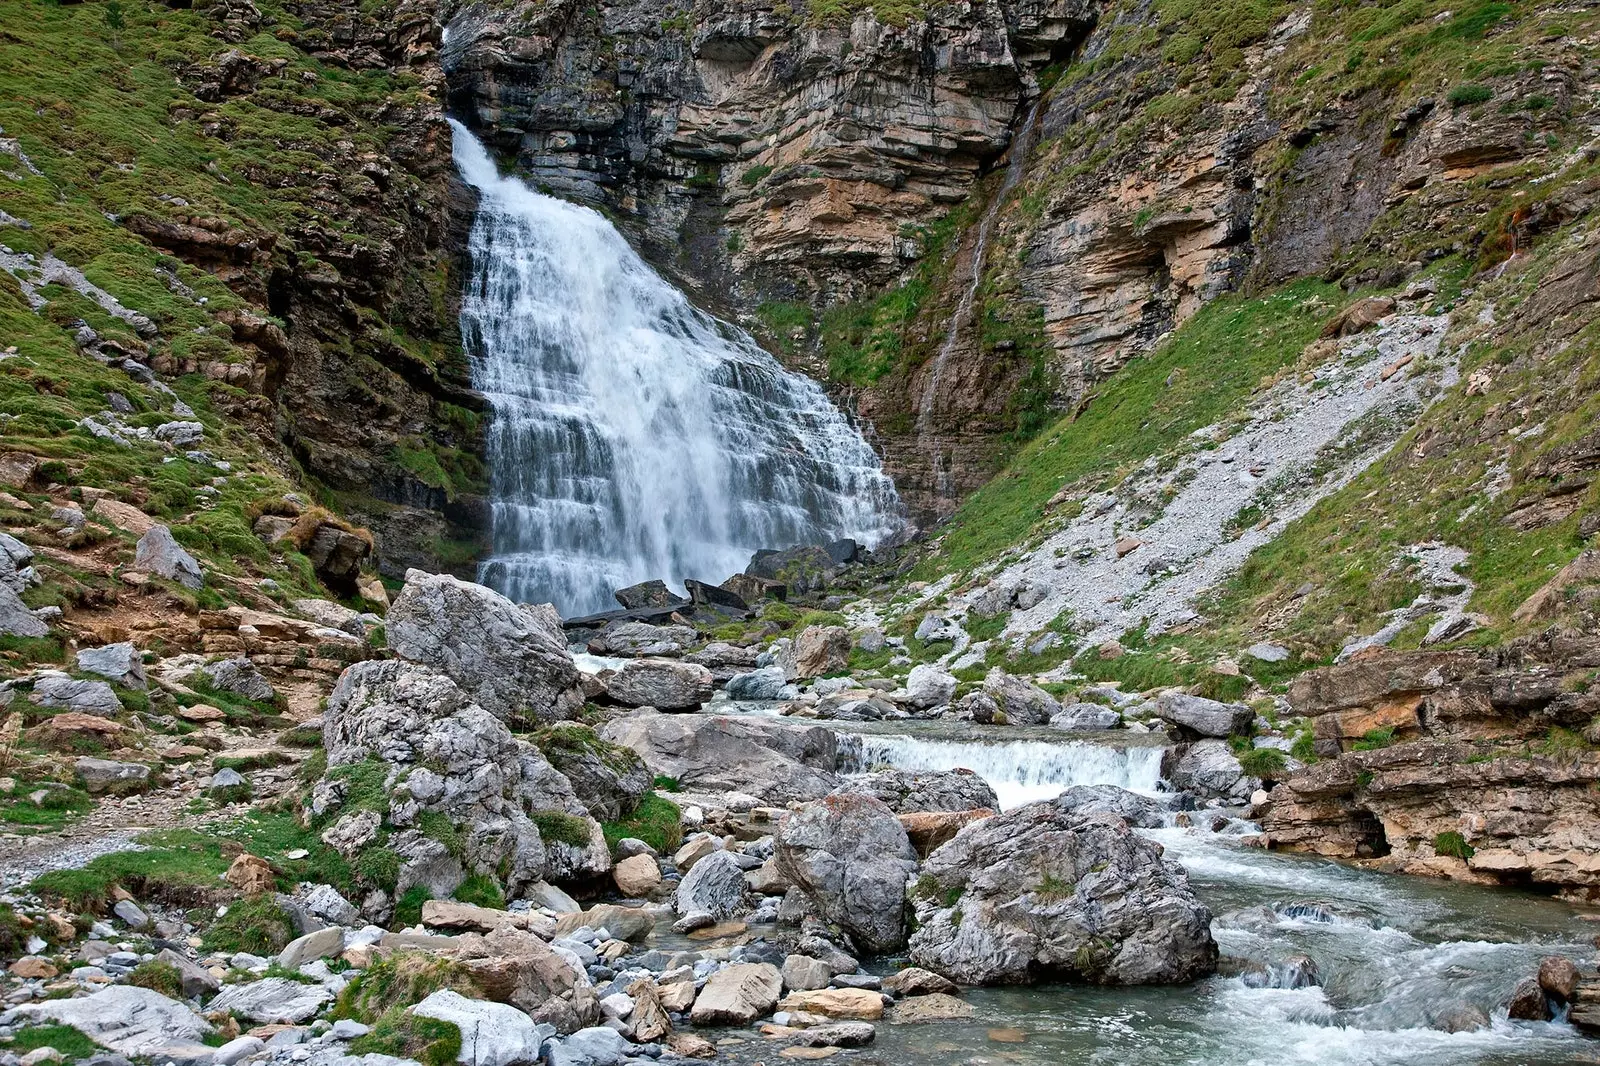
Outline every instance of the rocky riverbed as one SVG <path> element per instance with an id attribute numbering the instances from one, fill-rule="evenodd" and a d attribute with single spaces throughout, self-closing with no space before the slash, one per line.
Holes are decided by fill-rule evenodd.
<path id="1" fill-rule="evenodd" d="M 938 660 L 894 664 L 947 643 L 946 664 L 968 643 L 960 623 L 928 613 L 916 638 L 822 621 L 709 641 L 702 628 L 771 611 L 670 602 L 664 619 L 601 619 L 575 656 L 560 618 L 457 578 L 414 571 L 381 618 L 308 600 L 309 621 L 239 616 L 245 649 L 264 632 L 317 641 L 383 624 L 386 648 L 348 658 L 321 704 L 263 745 L 192 697 L 198 692 L 270 706 L 291 676 L 246 655 L 132 658 L 110 645 L 80 657 L 78 676 L 46 672 L 7 684 L 43 744 L 122 717 L 151 684 L 217 755 L 207 776 L 152 770 L 129 745 L 110 758 L 25 753 L 19 774 L 70 763 L 83 789 L 108 797 L 80 822 L 11 841 L 1 926 L 9 967 L 0 1033 L 8 1066 L 76 1058 L 228 1066 L 240 1063 L 607 1066 L 622 1062 L 837 1058 L 883 1063 L 1009 1061 L 1261 1061 L 1545 1063 L 1586 1061 L 1597 960 L 1592 926 L 1578 906 L 1509 889 L 1416 879 L 1266 849 L 1286 816 L 1302 835 L 1308 783 L 1360 752 L 1294 770 L 1288 738 L 1348 704 L 1405 689 L 1407 674 L 1350 664 L 1290 692 L 1307 719 L 1167 689 L 1124 695 L 1117 686 L 1059 687 L 997 667 L 964 681 Z M 1422 684 L 1435 702 L 1483 674 L 1465 658 Z"/>

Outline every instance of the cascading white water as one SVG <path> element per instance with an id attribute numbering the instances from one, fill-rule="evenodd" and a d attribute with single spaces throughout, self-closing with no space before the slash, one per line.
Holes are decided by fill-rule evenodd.
<path id="1" fill-rule="evenodd" d="M 1034 129 L 1043 97 L 1033 104 L 1018 131 L 1010 148 L 1010 157 L 1001 185 L 990 201 L 979 224 L 974 245 L 968 282 L 947 327 L 946 335 L 932 363 L 920 402 L 916 429 L 920 435 L 925 435 L 931 420 L 943 372 L 959 340 L 959 335 L 972 315 L 983 277 L 989 242 L 999 213 L 1011 191 L 1018 185 L 1025 171 Z"/>
<path id="2" fill-rule="evenodd" d="M 1157 790 L 1163 749 L 1157 746 L 1120 748 L 1081 742 L 1008 741 L 995 743 L 925 739 L 902 735 L 864 734 L 841 746 L 859 771 L 882 764 L 913 771 L 969 769 L 989 783 L 1004 809 L 1057 796 L 1065 789 L 1078 785 L 1105 784 L 1148 793 Z"/>
<path id="3" fill-rule="evenodd" d="M 753 550 L 850 537 L 871 546 L 899 527 L 900 502 L 871 447 L 812 380 L 786 371 L 745 332 L 700 311 L 649 267 L 598 212 L 536 193 L 515 178 L 503 178 L 483 146 L 453 120 L 455 164 L 481 197 L 469 244 L 472 267 L 459 318 L 475 386 L 489 398 L 494 415 L 486 443 L 492 483 L 493 552 L 479 578 L 517 601 L 551 601 L 566 615 L 615 608 L 611 590 L 649 578 L 722 580 L 744 568 Z"/>

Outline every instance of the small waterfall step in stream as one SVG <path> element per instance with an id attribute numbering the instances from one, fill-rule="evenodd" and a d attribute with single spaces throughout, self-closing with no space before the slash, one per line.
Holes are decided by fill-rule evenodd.
<path id="1" fill-rule="evenodd" d="M 745 332 L 700 311 L 645 263 L 600 213 L 534 192 L 516 178 L 502 177 L 487 152 L 465 127 L 453 121 L 455 164 L 481 197 L 469 240 L 471 271 L 459 318 L 475 386 L 489 398 L 493 416 L 486 440 L 492 492 L 493 554 L 481 567 L 480 580 L 518 601 L 553 602 L 565 616 L 615 609 L 612 590 L 650 578 L 720 581 L 745 568 L 753 551 L 850 537 L 872 546 L 901 526 L 898 496 L 870 446 L 814 381 L 786 370 Z"/>
<path id="2" fill-rule="evenodd" d="M 897 1066 L 1080 1066 L 1573 1066 L 1600 1061 L 1595 1045 L 1562 1021 L 1538 1023 L 1508 1021 L 1503 1004 L 1514 986 L 1551 953 L 1592 961 L 1594 929 L 1572 906 L 1530 893 L 1380 873 L 1322 859 L 1261 850 L 1244 842 L 1256 827 L 1233 818 L 1220 833 L 1208 829 L 1211 818 L 1191 817 L 1196 827 L 1143 830 L 1185 868 L 1196 891 L 1211 909 L 1223 963 L 1218 975 L 1187 987 L 1103 988 L 1063 985 L 970 989 L 962 995 L 977 1008 L 971 1021 L 881 1027 L 872 1051 L 876 1061 Z M 1161 745 L 1016 738 L 1016 727 L 967 727 L 955 736 L 946 723 L 876 723 L 838 726 L 847 771 L 858 772 L 885 764 L 911 770 L 969 769 L 988 780 L 1004 807 L 1050 798 L 1074 784 L 1107 784 L 1147 793 L 1160 791 Z M 1489 1027 L 1454 1034 L 1438 1027 L 1439 1018 L 1464 1007 L 1488 1014 Z M 988 1035 L 993 1028 L 1021 1030 L 1022 1044 L 996 1044 Z"/>

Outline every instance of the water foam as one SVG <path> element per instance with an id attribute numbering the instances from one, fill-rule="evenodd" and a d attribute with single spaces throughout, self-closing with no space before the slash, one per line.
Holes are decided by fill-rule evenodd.
<path id="1" fill-rule="evenodd" d="M 851 757 L 858 771 L 882 764 L 913 771 L 969 769 L 993 786 L 1003 809 L 1052 798 L 1075 785 L 1108 784 L 1138 792 L 1155 792 L 1159 782 L 1162 749 L 1158 747 L 1121 748 L 1081 742 L 1056 743 L 1032 741 L 981 742 L 925 739 L 902 735 L 860 735 L 858 748 Z"/>

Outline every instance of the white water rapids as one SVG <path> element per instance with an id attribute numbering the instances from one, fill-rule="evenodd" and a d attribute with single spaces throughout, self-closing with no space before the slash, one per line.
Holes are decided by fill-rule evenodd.
<path id="1" fill-rule="evenodd" d="M 961 1066 L 1002 1060 L 1030 1066 L 1085 1063 L 1095 1066 L 1285 1066 L 1552 1066 L 1596 1061 L 1589 1042 L 1564 1022 L 1512 1022 L 1502 1005 L 1519 979 L 1536 971 L 1542 956 L 1560 952 L 1587 964 L 1595 956 L 1588 931 L 1569 906 L 1523 893 L 1376 873 L 1329 861 L 1260 850 L 1242 841 L 1255 827 L 1234 819 L 1225 833 L 1209 832 L 1210 818 L 1192 817 L 1196 827 L 1141 830 L 1186 870 L 1196 893 L 1211 907 L 1223 962 L 1219 975 L 1183 988 L 1103 988 L 1060 986 L 972 989 L 963 994 L 978 1009 L 974 1020 L 914 1026 L 880 1026 L 875 1048 L 881 1061 L 898 1066 Z M 847 772 L 885 764 L 911 770 L 970 769 L 989 781 L 1004 808 L 1050 798 L 1074 784 L 1109 784 L 1149 794 L 1159 792 L 1162 747 L 1113 747 L 1082 741 L 955 739 L 945 736 L 840 732 L 840 749 Z M 1487 1014 L 1487 1027 L 1447 1032 L 1443 1018 L 1473 1008 Z M 1002 1055 L 987 1034 L 996 1027 L 1014 1027 L 1025 1036 Z"/>
<path id="2" fill-rule="evenodd" d="M 872 546 L 899 526 L 899 500 L 875 453 L 814 381 L 784 369 L 744 331 L 701 312 L 645 263 L 600 213 L 534 192 L 517 179 L 502 177 L 484 147 L 461 124 L 453 122 L 455 164 L 481 196 L 469 243 L 471 273 L 459 317 L 475 386 L 489 398 L 494 416 L 486 438 L 492 490 L 493 554 L 482 566 L 479 579 L 518 601 L 553 602 L 566 615 L 616 608 L 611 590 L 645 579 L 721 581 L 744 568 L 754 550 L 851 537 Z"/>
<path id="3" fill-rule="evenodd" d="M 884 764 L 916 772 L 967 768 L 985 779 L 994 790 L 1003 810 L 1052 797 L 1075 785 L 1109 784 L 1133 791 L 1151 793 L 1158 789 L 1163 748 L 1158 746 L 1122 748 L 1083 742 L 1006 741 L 988 742 L 922 738 L 905 735 L 867 734 L 848 740 L 841 734 L 841 750 L 849 750 L 857 770 Z"/>

